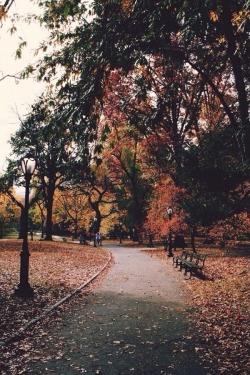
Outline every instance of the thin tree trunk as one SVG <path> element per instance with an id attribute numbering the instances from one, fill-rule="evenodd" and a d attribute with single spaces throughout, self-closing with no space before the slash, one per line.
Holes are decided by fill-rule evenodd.
<path id="1" fill-rule="evenodd" d="M 235 83 L 238 95 L 240 117 L 241 119 L 241 134 L 244 150 L 244 161 L 250 160 L 250 126 L 248 118 L 248 101 L 245 82 L 244 79 L 242 61 L 239 55 L 237 45 L 236 39 L 233 28 L 232 19 L 231 0 L 222 0 L 222 4 L 223 10 L 222 15 L 224 31 L 228 46 L 228 55 L 232 65 L 232 69 L 234 74 L 235 79 Z"/>
<path id="2" fill-rule="evenodd" d="M 52 235 L 53 222 L 52 218 L 53 214 L 53 205 L 54 187 L 52 186 L 51 185 L 48 189 L 48 193 L 47 210 L 46 224 L 45 231 L 45 240 L 51 241 L 53 240 Z"/>
<path id="3" fill-rule="evenodd" d="M 195 229 L 196 228 L 192 227 L 191 234 L 191 245 L 192 251 L 196 253 L 195 242 Z"/>

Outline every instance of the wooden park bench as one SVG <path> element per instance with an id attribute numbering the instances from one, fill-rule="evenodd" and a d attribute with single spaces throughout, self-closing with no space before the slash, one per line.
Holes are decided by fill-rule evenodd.
<path id="1" fill-rule="evenodd" d="M 175 256 L 173 259 L 173 266 L 175 263 L 177 269 L 178 265 L 180 268 L 180 270 L 185 269 L 185 276 L 189 271 L 190 275 L 190 279 L 192 275 L 198 275 L 198 274 L 202 275 L 203 270 L 206 258 L 206 255 L 201 254 L 197 254 L 197 253 L 185 250 L 184 249 L 181 255 L 182 256 Z"/>
<path id="2" fill-rule="evenodd" d="M 192 258 L 194 253 L 190 251 L 186 250 L 183 250 L 181 255 L 177 256 L 179 255 L 173 257 L 173 265 L 175 265 L 176 269 L 179 265 L 181 271 L 182 267 L 182 263 L 186 261 L 192 261 Z"/>
<path id="3" fill-rule="evenodd" d="M 206 255 L 201 254 L 193 253 L 192 260 L 187 260 L 183 261 L 182 266 L 182 268 L 185 268 L 185 275 L 186 275 L 188 271 L 190 274 L 190 279 L 192 275 L 202 275 L 203 270 L 206 258 Z"/>

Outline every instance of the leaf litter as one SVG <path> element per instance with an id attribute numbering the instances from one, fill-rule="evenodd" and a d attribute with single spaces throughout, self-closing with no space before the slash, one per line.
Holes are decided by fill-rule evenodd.
<path id="1" fill-rule="evenodd" d="M 224 252 L 203 248 L 202 251 L 209 255 L 205 265 L 205 279 L 195 278 L 185 281 L 182 273 L 175 272 L 178 278 L 184 282 L 192 294 L 191 302 L 192 310 L 191 320 L 196 323 L 199 341 L 195 348 L 197 354 L 204 363 L 204 368 L 210 367 L 212 363 L 216 374 L 236 374 L 247 375 L 250 367 L 250 359 L 249 354 L 250 346 L 249 301 L 250 297 L 249 270 L 250 261 L 249 257 L 231 256 Z M 19 256 L 21 241 L 0 241 L 0 325 L 1 339 L 9 336 L 35 316 L 71 291 L 99 269 L 107 262 L 109 254 L 102 249 L 61 243 L 32 243 L 30 247 L 31 256 L 30 261 L 30 282 L 35 292 L 34 300 L 27 300 L 23 301 L 13 297 L 13 289 L 18 284 L 19 268 Z M 3 375 L 25 374 L 31 361 L 40 361 L 45 363 L 49 362 L 49 357 L 41 355 L 41 351 L 32 344 L 32 340 L 39 342 L 39 337 L 45 337 L 48 342 L 52 339 L 47 334 L 44 322 L 38 322 L 34 327 L 23 335 L 21 341 L 14 342 L 10 345 L 2 348 L 0 363 L 1 370 Z M 150 254 L 169 264 L 172 260 L 168 258 L 165 251 L 150 251 Z M 63 338 L 58 337 L 57 346 L 57 359 L 63 358 L 64 354 L 61 350 Z M 60 321 L 60 311 L 64 307 L 60 307 L 49 316 L 55 323 Z M 86 369 L 82 368 L 80 372 L 84 373 Z M 125 345 L 125 350 L 129 350 Z"/>
<path id="2" fill-rule="evenodd" d="M 234 374 L 245 375 L 249 374 L 250 364 L 250 259 L 250 252 L 241 256 L 235 251 L 231 253 L 218 249 L 202 248 L 198 253 L 203 253 L 208 255 L 205 265 L 204 278 L 193 277 L 188 280 L 184 279 L 183 273 L 176 273 L 189 289 L 191 293 L 191 298 L 190 305 L 196 309 L 191 312 L 190 320 L 196 324 L 199 342 L 199 346 L 195 349 L 200 358 L 204 362 L 204 366 L 212 364 L 217 374 L 226 374 L 230 375 Z M 167 257 L 166 251 L 162 250 L 151 251 L 150 255 L 154 256 L 168 264 L 173 261 Z M 180 254 L 182 250 L 177 250 L 175 254 Z"/>
<path id="3" fill-rule="evenodd" d="M 39 241 L 29 242 L 30 259 L 29 264 L 29 282 L 34 290 L 34 299 L 23 299 L 15 297 L 14 288 L 19 284 L 19 279 L 21 240 L 0 240 L 0 247 L 0 366 L 2 375 L 26 374 L 27 369 L 26 365 L 32 359 L 46 363 L 50 357 L 42 357 L 40 350 L 36 350 L 30 341 L 30 337 L 45 337 L 48 341 L 52 339 L 48 335 L 44 323 L 39 321 L 27 331 L 23 329 L 28 323 L 45 312 L 59 301 L 69 295 L 100 271 L 110 259 L 110 255 L 108 251 L 100 247 L 96 248 L 91 246 L 57 242 Z M 55 321 L 60 321 L 60 312 L 63 307 L 59 306 L 56 310 L 51 312 L 49 319 Z M 59 338 L 57 358 L 63 357 Z M 9 345 L 3 344 L 15 335 L 15 340 Z"/>

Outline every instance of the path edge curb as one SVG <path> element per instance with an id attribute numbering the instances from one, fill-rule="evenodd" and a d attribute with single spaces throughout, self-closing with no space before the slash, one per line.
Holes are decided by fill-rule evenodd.
<path id="1" fill-rule="evenodd" d="M 71 293 L 67 295 L 53 305 L 52 307 L 45 309 L 43 313 L 37 317 L 29 321 L 26 325 L 22 327 L 10 337 L 2 341 L 0 341 L 0 347 L 4 347 L 13 342 L 16 341 L 22 340 L 23 333 L 28 330 L 28 329 L 39 321 L 46 317 L 48 314 L 55 310 L 61 305 L 66 302 L 73 297 L 92 282 L 93 281 L 106 269 L 111 262 L 113 258 L 111 253 L 109 250 L 109 258 L 102 268 L 98 271 L 86 281 L 77 288 Z"/>

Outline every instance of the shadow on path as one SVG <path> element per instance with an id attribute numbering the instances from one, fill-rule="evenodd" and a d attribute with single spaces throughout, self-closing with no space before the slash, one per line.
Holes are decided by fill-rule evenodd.
<path id="1" fill-rule="evenodd" d="M 109 271 L 101 285 L 96 288 L 90 295 L 84 295 L 73 304 L 63 313 L 60 329 L 51 328 L 49 332 L 50 342 L 41 343 L 43 354 L 48 357 L 46 363 L 34 361 L 31 365 L 32 370 L 29 374 L 42 374 L 49 373 L 66 375 L 85 374 L 123 375 L 132 374 L 194 374 L 201 375 L 207 373 L 197 361 L 192 327 L 187 323 L 187 316 L 189 312 L 187 306 L 187 293 L 182 283 L 178 281 L 172 270 L 172 266 L 166 266 L 148 255 L 137 250 L 109 245 L 105 247 L 111 251 L 114 257 L 115 264 Z"/>

